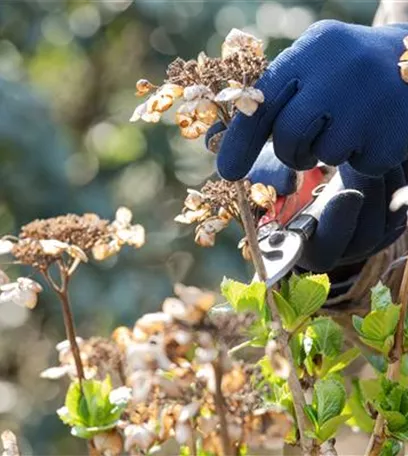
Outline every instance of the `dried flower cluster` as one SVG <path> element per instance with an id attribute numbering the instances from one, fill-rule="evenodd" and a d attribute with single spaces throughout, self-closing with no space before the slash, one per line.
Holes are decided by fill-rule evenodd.
<path id="1" fill-rule="evenodd" d="M 86 214 L 81 216 L 72 214 L 41 220 L 36 220 L 22 227 L 18 237 L 6 236 L 0 240 L 0 254 L 11 254 L 20 263 L 30 266 L 50 278 L 49 273 L 49 267 L 56 262 L 64 276 L 69 277 L 81 262 L 87 262 L 90 253 L 97 260 L 103 260 L 119 252 L 123 245 L 128 245 L 138 248 L 144 244 L 145 240 L 144 228 L 140 225 L 132 225 L 132 214 L 129 209 L 122 207 L 117 210 L 115 220 L 111 222 L 101 219 L 95 214 Z M 20 277 L 14 282 L 10 283 L 9 279 L 5 273 L 1 271 L 0 278 L 0 302 L 11 302 L 33 309 L 37 302 L 37 296 L 42 290 L 42 286 L 30 278 Z"/>
<path id="2" fill-rule="evenodd" d="M 226 228 L 233 219 L 242 225 L 238 204 L 237 190 L 233 183 L 223 180 L 213 182 L 208 180 L 200 191 L 189 189 L 187 190 L 188 194 L 184 202 L 184 207 L 181 214 L 175 217 L 175 221 L 185 224 L 197 223 L 195 240 L 198 245 L 205 247 L 211 247 L 215 244 L 216 234 Z M 247 192 L 247 196 L 253 215 L 254 223 L 258 223 L 265 211 L 274 216 L 277 197 L 275 189 L 271 186 L 266 186 L 259 183 L 251 185 L 250 181 L 245 181 L 245 187 Z M 244 257 L 249 259 L 248 249 L 245 247 L 246 243 L 242 240 L 243 251 Z"/>
<path id="3" fill-rule="evenodd" d="M 111 341 L 101 339 L 77 340 L 87 376 L 101 378 L 107 374 L 116 379 L 115 386 L 124 385 L 111 392 L 112 398 L 126 397 L 128 403 L 117 429 L 106 433 L 104 443 L 112 441 L 109 454 L 119 454 L 112 448 L 123 448 L 117 441 L 118 435 L 122 435 L 125 451 L 132 455 L 142 454 L 170 439 L 174 439 L 181 445 L 190 446 L 198 439 L 204 449 L 217 455 L 224 454 L 223 440 L 226 434 L 235 454 L 242 445 L 270 448 L 280 446 L 293 425 L 291 418 L 280 409 L 265 407 L 261 390 L 255 386 L 259 381 L 260 371 L 251 364 L 244 364 L 229 357 L 208 312 L 215 302 L 214 294 L 178 284 L 175 288 L 176 297 L 168 298 L 164 301 L 161 312 L 146 314 L 136 322 L 134 328 L 120 327 L 113 332 Z M 75 368 L 68 343 L 57 345 L 61 366 L 48 369 L 41 376 L 52 379 L 67 374 L 75 378 Z"/>
<path id="4" fill-rule="evenodd" d="M 264 94 L 252 86 L 267 67 L 267 61 L 262 49 L 262 42 L 249 34 L 233 29 L 227 37 L 223 44 L 220 58 L 210 58 L 204 52 L 200 53 L 196 60 L 185 61 L 179 57 L 170 64 L 167 70 L 167 79 L 162 86 L 158 87 L 143 79 L 138 81 L 136 87 L 138 96 L 143 96 L 155 90 L 148 100 L 137 107 L 130 121 L 143 120 L 147 122 L 159 122 L 162 113 L 168 110 L 178 99 L 182 99 L 183 103 L 176 112 L 176 122 L 180 129 L 182 136 L 189 139 L 195 139 L 204 134 L 216 120 L 220 119 L 227 124 L 238 110 L 250 117 L 264 100 Z"/>

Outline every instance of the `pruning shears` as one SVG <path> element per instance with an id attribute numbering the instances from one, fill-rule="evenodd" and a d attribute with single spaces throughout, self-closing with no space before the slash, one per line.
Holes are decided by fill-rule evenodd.
<path id="1" fill-rule="evenodd" d="M 328 183 L 324 183 L 324 173 L 318 168 L 303 173 L 303 182 L 295 195 L 297 199 L 294 204 L 292 199 L 292 206 L 280 217 L 279 211 L 283 211 L 289 197 L 281 197 L 282 201 L 277 201 L 277 213 L 268 218 L 268 213 L 258 226 L 258 242 L 262 255 L 267 275 L 266 285 L 270 288 L 286 275 L 295 265 L 301 256 L 304 244 L 315 232 L 323 210 L 329 200 L 337 193 L 344 188 L 340 177 L 337 172 Z M 253 280 L 258 280 L 256 275 Z"/>

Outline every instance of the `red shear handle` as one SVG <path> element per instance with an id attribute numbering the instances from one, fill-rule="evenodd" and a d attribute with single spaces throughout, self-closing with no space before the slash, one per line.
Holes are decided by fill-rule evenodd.
<path id="1" fill-rule="evenodd" d="M 276 219 L 281 225 L 284 225 L 305 207 L 309 205 L 314 200 L 313 190 L 318 186 L 324 182 L 324 174 L 320 168 L 315 168 L 302 173 L 302 181 L 297 191 L 293 194 L 286 196 L 279 196 L 275 205 L 275 213 L 268 212 L 260 219 L 259 227 Z"/>

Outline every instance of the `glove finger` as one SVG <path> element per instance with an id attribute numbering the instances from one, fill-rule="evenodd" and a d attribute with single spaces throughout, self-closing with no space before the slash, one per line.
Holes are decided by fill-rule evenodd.
<path id="1" fill-rule="evenodd" d="M 286 166 L 276 157 L 273 145 L 271 142 L 267 142 L 247 176 L 252 183 L 262 183 L 266 185 L 272 185 L 275 189 L 278 195 L 287 195 L 296 191 L 297 177 L 296 171 Z"/>
<path id="2" fill-rule="evenodd" d="M 335 267 L 343 256 L 348 244 L 353 237 L 357 220 L 363 205 L 363 195 L 359 192 L 355 190 L 344 190 L 335 195 L 328 203 L 322 213 L 316 231 L 310 240 L 305 244 L 303 253 L 298 265 L 303 268 L 315 272 L 327 272 Z"/>
<path id="3" fill-rule="evenodd" d="M 384 236 L 386 223 L 386 214 L 388 210 L 386 199 L 386 193 L 384 177 L 371 177 L 358 173 L 348 164 L 344 164 L 339 167 L 339 171 L 345 188 L 350 188 L 359 191 L 364 197 L 364 202 L 357 220 L 354 235 L 349 244 L 344 254 L 348 259 L 357 258 L 368 255 L 374 246 L 378 245 Z"/>
<path id="4" fill-rule="evenodd" d="M 316 92 L 312 92 L 303 86 L 296 95 L 285 106 L 276 117 L 273 127 L 273 140 L 276 154 L 282 162 L 291 167 L 300 170 L 310 169 L 317 165 L 317 158 L 313 151 L 313 146 L 317 138 L 326 130 L 330 123 L 331 115 L 324 107 L 323 103 L 316 99 Z M 306 105 L 309 109 L 304 109 Z"/>
<path id="5" fill-rule="evenodd" d="M 254 86 L 264 93 L 265 102 L 260 104 L 256 112 L 251 116 L 247 116 L 241 113 L 237 114 L 231 123 L 222 142 L 220 152 L 216 158 L 220 175 L 228 180 L 237 180 L 243 178 L 249 171 L 272 132 L 272 125 L 276 116 L 282 108 L 297 92 L 299 83 L 293 62 L 297 60 L 297 56 L 301 50 L 294 42 L 292 46 L 281 53 L 271 64 Z"/>

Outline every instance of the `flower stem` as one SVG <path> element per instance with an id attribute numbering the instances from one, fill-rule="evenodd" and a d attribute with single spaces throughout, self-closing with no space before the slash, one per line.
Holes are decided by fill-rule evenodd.
<path id="1" fill-rule="evenodd" d="M 223 373 L 220 357 L 212 363 L 214 371 L 215 379 L 215 404 L 217 415 L 219 419 L 220 423 L 220 431 L 223 456 L 229 456 L 233 454 L 230 440 L 228 432 L 227 423 L 224 405 L 224 400 L 221 387 L 222 383 L 222 379 Z"/>
<path id="2" fill-rule="evenodd" d="M 401 360 L 404 352 L 404 337 L 405 321 L 407 313 L 408 303 L 408 262 L 406 262 L 404 268 L 403 276 L 399 292 L 399 299 L 401 306 L 397 328 L 395 334 L 394 345 L 391 350 L 389 356 L 390 360 L 387 371 L 386 378 L 392 381 L 397 381 L 399 377 Z M 377 456 L 380 454 L 382 446 L 385 440 L 385 421 L 382 415 L 379 414 L 376 419 L 375 426 L 365 453 L 365 456 Z"/>
<path id="3" fill-rule="evenodd" d="M 282 323 L 271 289 L 267 289 L 266 300 L 271 311 L 272 317 L 278 328 L 277 335 L 277 340 L 283 349 L 283 353 L 290 366 L 290 371 L 288 380 L 288 384 L 292 394 L 297 424 L 299 431 L 301 448 L 304 455 L 310 454 L 312 445 L 312 441 L 308 439 L 305 433 L 307 425 L 306 417 L 304 411 L 306 403 L 300 382 L 297 376 L 294 362 L 291 350 L 288 344 L 288 334 L 283 328 Z M 235 183 L 237 191 L 241 217 L 244 227 L 253 263 L 259 279 L 265 282 L 267 278 L 265 267 L 258 244 L 257 236 L 254 222 L 249 204 L 247 198 L 243 181 L 238 181 Z"/>

